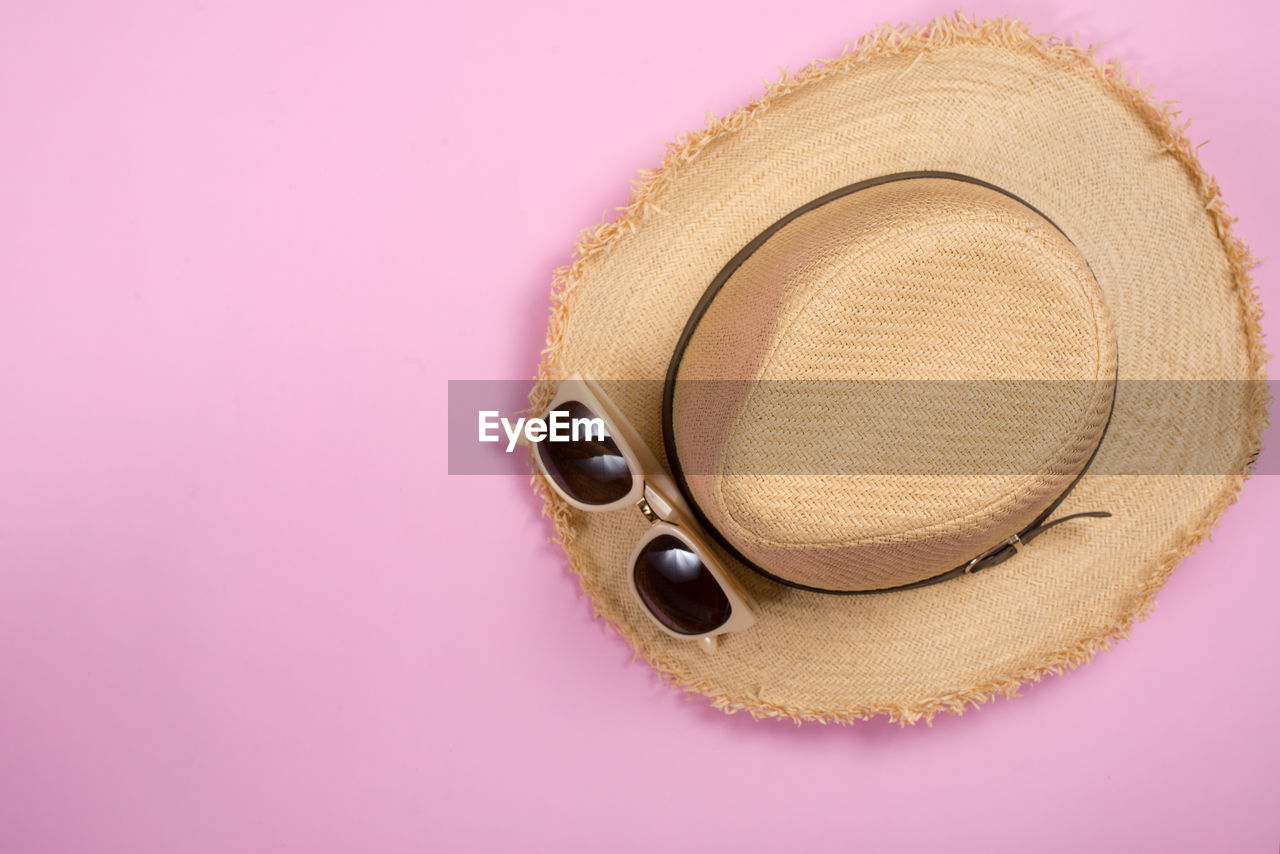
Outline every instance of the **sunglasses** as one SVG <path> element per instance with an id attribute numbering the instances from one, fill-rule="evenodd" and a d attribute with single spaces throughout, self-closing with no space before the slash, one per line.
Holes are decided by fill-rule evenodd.
<path id="1" fill-rule="evenodd" d="M 571 505 L 584 511 L 611 511 L 634 505 L 651 525 L 632 550 L 628 567 L 628 586 L 637 604 L 667 635 L 701 642 L 706 651 L 715 651 L 719 634 L 747 629 L 755 622 L 747 597 L 720 565 L 696 527 L 691 511 L 673 480 L 665 475 L 643 441 L 595 382 L 576 374 L 561 382 L 544 418 L 551 429 L 545 439 L 533 443 L 534 462 L 553 489 Z"/>

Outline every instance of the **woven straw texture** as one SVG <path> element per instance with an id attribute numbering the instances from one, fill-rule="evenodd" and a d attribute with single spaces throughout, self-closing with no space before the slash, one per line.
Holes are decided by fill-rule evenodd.
<path id="1" fill-rule="evenodd" d="M 678 456 L 696 502 L 739 552 L 777 577 L 823 590 L 864 590 L 909 584 L 949 570 L 1029 525 L 1075 479 L 1097 445 L 1110 411 L 1116 371 L 1114 333 L 1098 286 L 1078 250 L 1042 216 L 995 190 L 968 183 L 935 178 L 897 181 L 857 191 L 805 214 L 776 233 L 730 276 L 700 320 L 680 362 L 673 420 Z M 961 461 L 969 473 L 949 473 Z"/>
<path id="2" fill-rule="evenodd" d="M 1129 457 L 1158 454 L 1168 475 L 1087 474 L 1058 512 L 1109 509 L 1113 519 L 1061 526 L 1006 564 L 972 576 L 914 590 L 853 597 L 813 593 L 778 585 L 721 555 L 758 604 L 756 627 L 725 638 L 715 655 L 663 634 L 640 612 L 625 589 L 625 561 L 647 523 L 634 509 L 592 514 L 572 510 L 535 480 L 575 573 L 597 609 L 658 673 L 726 711 L 840 722 L 881 714 L 907 723 L 966 708 L 1087 660 L 1147 613 L 1172 569 L 1207 533 L 1238 492 L 1265 427 L 1267 398 L 1260 384 L 1197 409 L 1152 408 L 1124 380 L 1262 379 L 1264 358 L 1246 248 L 1232 235 L 1216 185 L 1203 171 L 1173 114 L 1127 82 L 1117 66 L 1010 20 L 979 22 L 949 17 L 915 28 L 883 28 L 862 39 L 840 59 L 820 61 L 774 85 L 762 99 L 672 144 L 661 169 L 644 174 L 618 219 L 583 234 L 573 263 L 557 273 L 547 347 L 530 403 L 545 408 L 557 380 L 575 371 L 599 378 L 661 380 L 683 326 L 708 284 L 736 252 L 782 216 L 833 190 L 884 175 L 925 170 L 963 174 L 1005 189 L 1056 222 L 1087 261 L 1114 331 L 1120 378 L 1115 411 L 1094 465 L 1107 472 L 1122 472 Z M 661 459 L 660 382 L 620 385 L 616 403 Z M 752 530 L 776 533 L 783 515 L 741 496 L 720 506 L 759 516 Z M 857 530 L 846 520 L 834 534 L 842 542 L 911 511 L 897 509 Z M 1063 308 L 1068 334 L 1086 334 L 1079 294 Z M 1070 264 L 1064 256 L 1051 265 L 1064 301 Z M 1061 332 L 1046 328 L 1046 351 L 1065 341 Z M 1080 348 L 1073 347 L 1068 373 L 1081 375 Z M 1202 475 L 1205 459 L 1224 475 Z"/>

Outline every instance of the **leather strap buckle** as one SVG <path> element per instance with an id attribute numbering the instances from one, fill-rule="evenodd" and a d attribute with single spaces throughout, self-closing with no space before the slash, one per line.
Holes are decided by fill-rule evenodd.
<path id="1" fill-rule="evenodd" d="M 964 570 L 965 574 L 971 573 L 978 564 L 999 553 L 1012 546 L 1015 554 L 1021 552 L 1024 544 L 1019 535 L 1014 534 L 979 555 L 966 564 Z"/>

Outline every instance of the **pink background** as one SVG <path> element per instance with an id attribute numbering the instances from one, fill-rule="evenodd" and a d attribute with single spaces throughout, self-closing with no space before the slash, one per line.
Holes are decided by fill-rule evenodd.
<path id="1" fill-rule="evenodd" d="M 623 202 L 636 169 L 657 164 L 664 141 L 758 94 L 762 78 L 833 52 L 880 20 L 924 20 L 951 7 L 934 2 L 458 4 L 195 3 L 13 4 L 0 27 L 0 835 L 0 852 L 37 852 L 737 850 L 1275 851 L 1280 838 L 1280 619 L 1275 533 L 1280 477 L 1256 478 L 1208 545 L 1171 579 L 1157 615 L 1088 667 L 961 717 L 904 730 L 880 720 L 844 729 L 727 717 L 662 686 L 590 612 L 520 477 L 449 477 L 443 449 L 447 379 L 528 377 L 541 349 L 551 269 L 566 261 L 576 232 Z M 1279 15 L 1269 3 L 1097 2 L 976 4 L 1107 45 L 1197 121 L 1191 130 L 1258 256 L 1277 256 Z M 1275 262 L 1257 270 L 1264 303 L 1280 309 Z"/>

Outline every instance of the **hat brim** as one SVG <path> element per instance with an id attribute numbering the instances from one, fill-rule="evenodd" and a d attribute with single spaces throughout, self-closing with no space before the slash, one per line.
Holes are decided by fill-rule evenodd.
<path id="1" fill-rule="evenodd" d="M 763 98 L 671 146 L 661 170 L 645 173 L 621 216 L 582 235 L 573 264 L 557 273 L 547 348 L 531 403 L 545 406 L 558 379 L 574 371 L 600 378 L 648 379 L 615 403 L 661 460 L 661 380 L 686 320 L 711 280 L 737 251 L 779 218 L 830 191 L 883 175 L 928 170 L 963 174 L 1005 189 L 1045 213 L 1084 253 L 1105 295 L 1118 335 L 1121 388 L 1100 457 L 1112 456 L 1108 472 L 1122 471 L 1127 437 L 1141 434 L 1145 450 L 1167 448 L 1168 469 L 1159 474 L 1090 474 L 1075 488 L 1060 512 L 1107 510 L 1114 516 L 1103 524 L 1071 526 L 994 570 L 920 589 L 865 596 L 831 596 L 778 585 L 725 558 L 758 605 L 757 624 L 747 633 L 725 636 L 716 655 L 660 632 L 628 596 L 624 564 L 647 523 L 637 512 L 591 513 L 575 510 L 539 485 L 570 563 L 596 608 L 659 673 L 728 711 L 836 722 L 882 714 L 907 722 L 957 711 L 1089 660 L 1145 615 L 1175 565 L 1204 538 L 1242 486 L 1266 425 L 1268 399 L 1260 382 L 1211 410 L 1150 414 L 1123 380 L 1261 380 L 1265 376 L 1257 300 L 1249 284 L 1250 255 L 1232 232 L 1217 189 L 1168 111 L 1125 80 L 1116 64 L 1097 64 L 1089 53 L 1005 19 L 978 24 L 954 17 L 917 29 L 878 29 L 838 59 L 818 62 L 772 86 Z M 1207 475 L 1181 456 L 1187 435 L 1212 437 L 1221 473 Z"/>

